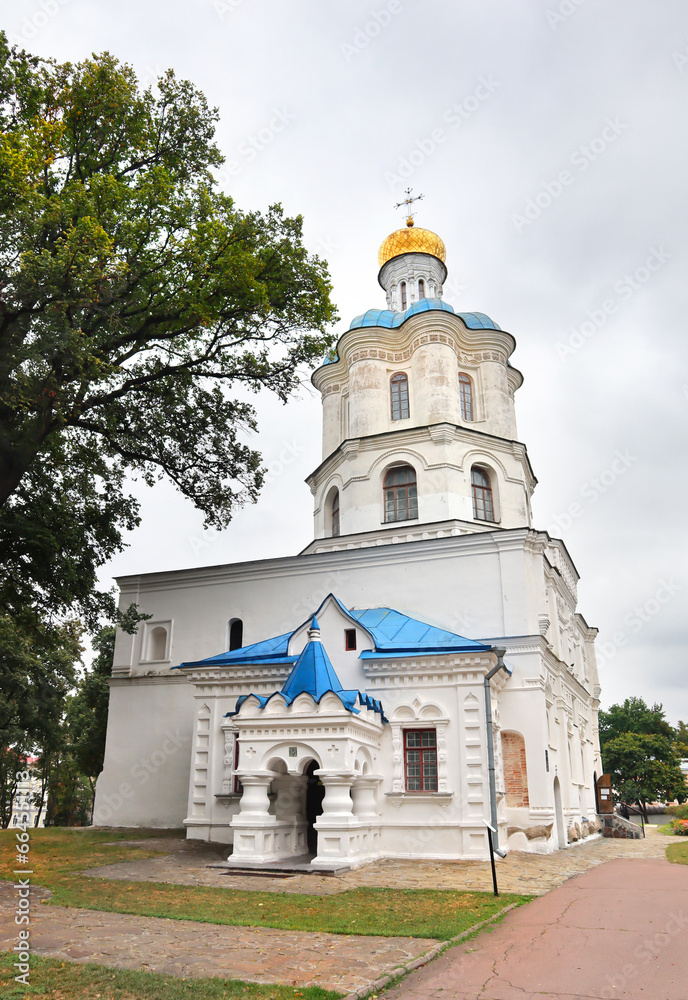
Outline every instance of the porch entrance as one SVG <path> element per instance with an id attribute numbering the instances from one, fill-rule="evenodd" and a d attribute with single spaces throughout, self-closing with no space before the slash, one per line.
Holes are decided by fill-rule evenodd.
<path id="1" fill-rule="evenodd" d="M 314 857 L 317 853 L 317 833 L 314 824 L 323 811 L 323 802 L 325 789 L 319 777 L 314 772 L 320 767 L 316 761 L 312 761 L 307 767 L 304 772 L 306 783 L 306 795 L 305 810 L 307 826 L 306 836 L 308 853 Z"/>

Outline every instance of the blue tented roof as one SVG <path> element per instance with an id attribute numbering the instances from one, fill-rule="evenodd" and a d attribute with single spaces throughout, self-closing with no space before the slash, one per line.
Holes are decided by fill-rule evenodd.
<path id="1" fill-rule="evenodd" d="M 321 641 L 309 641 L 300 655 L 281 690 L 281 692 L 289 704 L 299 693 L 308 692 L 317 702 L 328 691 L 342 691 L 341 683 Z"/>

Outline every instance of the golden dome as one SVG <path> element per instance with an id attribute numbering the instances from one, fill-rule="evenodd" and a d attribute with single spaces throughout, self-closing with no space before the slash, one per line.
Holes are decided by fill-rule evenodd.
<path id="1" fill-rule="evenodd" d="M 411 225 L 390 234 L 381 244 L 378 255 L 379 268 L 382 268 L 387 261 L 402 254 L 413 253 L 425 253 L 434 256 L 445 264 L 446 258 L 446 248 L 440 237 L 428 230 Z"/>

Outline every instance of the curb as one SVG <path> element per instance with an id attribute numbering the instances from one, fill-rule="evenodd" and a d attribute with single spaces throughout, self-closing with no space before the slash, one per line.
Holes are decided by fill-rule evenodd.
<path id="1" fill-rule="evenodd" d="M 507 913 L 521 904 L 517 903 L 512 903 L 490 917 L 469 928 L 452 938 L 438 943 L 427 952 L 415 960 L 397 968 L 369 984 L 345 996 L 342 1000 L 363 1000 L 375 992 L 384 988 L 427 964 L 451 947 L 472 935 L 477 931 L 501 918 Z"/>

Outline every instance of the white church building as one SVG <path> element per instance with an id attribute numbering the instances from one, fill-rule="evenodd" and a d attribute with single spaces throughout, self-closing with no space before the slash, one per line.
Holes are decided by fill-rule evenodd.
<path id="1" fill-rule="evenodd" d="M 323 404 L 323 459 L 307 480 L 314 498 L 314 541 L 292 557 L 119 578 L 122 608 L 133 602 L 150 617 L 134 636 L 118 632 L 112 680 L 105 764 L 97 785 L 95 824 L 114 826 L 185 827 L 187 837 L 232 845 L 229 864 L 305 863 L 316 869 L 360 864 L 379 857 L 485 858 L 488 822 L 497 829 L 500 847 L 546 853 L 597 831 L 595 781 L 601 773 L 597 715 L 600 694 L 592 629 L 576 608 L 578 574 L 563 542 L 532 526 L 530 499 L 536 483 L 524 444 L 518 440 L 513 400 L 523 378 L 510 361 L 516 340 L 483 313 L 458 313 L 444 301 L 445 247 L 438 235 L 413 225 L 410 215 L 406 227 L 389 235 L 379 250 L 379 282 L 386 294 L 386 306 L 355 317 L 332 358 L 312 375 Z"/>

